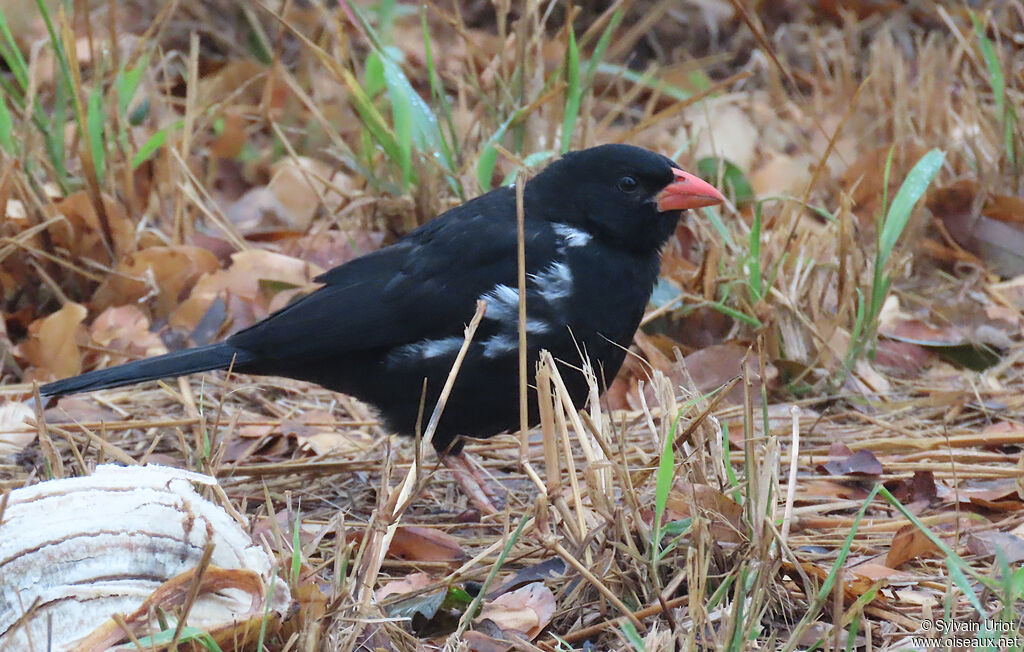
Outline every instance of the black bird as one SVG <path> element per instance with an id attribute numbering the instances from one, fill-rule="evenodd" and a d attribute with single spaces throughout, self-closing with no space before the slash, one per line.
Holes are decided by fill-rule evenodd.
<path id="1" fill-rule="evenodd" d="M 436 401 L 464 338 L 464 329 L 481 298 L 488 308 L 464 360 L 432 443 L 450 464 L 466 465 L 459 436 L 488 437 L 518 427 L 518 318 L 516 201 L 513 187 L 502 187 L 453 208 L 389 246 L 339 266 L 316 278 L 323 286 L 223 342 L 136 361 L 43 385 L 42 395 L 57 396 L 216 369 L 305 380 L 355 397 L 375 406 L 392 429 L 405 434 L 414 433 L 426 378 L 426 414 Z M 567 365 L 579 367 L 583 352 L 610 383 L 619 369 L 649 300 L 659 269 L 661 249 L 674 231 L 682 210 L 721 203 L 725 200 L 713 186 L 679 169 L 668 157 L 629 145 L 604 145 L 564 155 L 526 183 L 524 194 L 528 365 L 533 369 L 543 348 Z M 588 388 L 579 370 L 562 373 L 575 402 L 583 402 Z M 538 421 L 535 401 L 530 420 Z"/>

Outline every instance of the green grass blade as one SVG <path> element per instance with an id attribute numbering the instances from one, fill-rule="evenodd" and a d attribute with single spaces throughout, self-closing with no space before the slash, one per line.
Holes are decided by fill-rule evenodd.
<path id="1" fill-rule="evenodd" d="M 500 142 L 509 127 L 517 117 L 520 112 L 516 112 L 500 125 L 493 135 L 490 137 L 481 150 L 477 165 L 477 178 L 480 189 L 486 191 L 492 188 L 494 170 L 496 166 L 498 153 L 495 143 Z"/>
<path id="2" fill-rule="evenodd" d="M 372 139 L 386 154 L 390 159 L 397 162 L 401 160 L 401 153 L 395 135 L 374 105 L 371 98 L 365 91 L 353 74 L 345 68 L 338 68 L 343 81 L 350 91 L 350 99 Z"/>
<path id="3" fill-rule="evenodd" d="M 191 626 L 184 626 L 182 630 L 179 643 L 197 642 L 204 646 L 210 652 L 223 652 L 208 632 Z M 138 642 L 141 647 L 136 649 L 148 650 L 168 645 L 174 640 L 175 629 L 169 629 L 150 636 L 139 638 Z"/>
<path id="4" fill-rule="evenodd" d="M 954 562 L 954 558 L 959 559 L 955 554 L 952 556 L 947 556 L 945 560 L 945 564 L 954 583 L 968 599 L 979 615 L 983 618 L 987 618 L 987 612 L 981 603 L 973 587 L 961 568 Z"/>
<path id="5" fill-rule="evenodd" d="M 103 98 L 101 86 L 97 83 L 91 91 L 87 108 L 87 127 L 89 138 L 90 151 L 99 185 L 102 186 L 105 173 L 106 158 L 105 153 L 106 143 L 104 137 L 104 124 L 105 118 L 103 110 Z"/>
<path id="6" fill-rule="evenodd" d="M 707 302 L 703 304 L 711 307 L 715 309 L 756 329 L 762 328 L 763 324 L 756 317 L 749 315 L 724 304 L 722 301 L 717 301 L 713 302 Z"/>
<path id="7" fill-rule="evenodd" d="M 18 155 L 17 149 L 14 141 L 12 137 L 13 127 L 13 122 L 7 106 L 5 93 L 0 89 L 0 145 L 7 154 L 13 157 Z"/>
<path id="8" fill-rule="evenodd" d="M 408 188 L 412 181 L 413 121 L 413 114 L 412 101 L 410 96 L 415 94 L 407 84 L 402 84 L 398 78 L 405 79 L 400 70 L 396 73 L 397 66 L 383 58 L 385 81 L 391 106 L 392 121 L 399 153 L 398 163 L 402 172 L 403 187 Z"/>
<path id="9" fill-rule="evenodd" d="M 754 217 L 750 232 L 749 251 L 746 264 L 747 284 L 750 289 L 752 303 L 757 303 L 765 297 L 760 256 L 760 244 L 762 225 L 762 214 L 761 205 L 757 204 L 754 209 Z"/>
<path id="10" fill-rule="evenodd" d="M 628 620 L 624 620 L 620 625 L 620 627 L 624 636 L 634 651 L 639 652 L 646 652 L 646 649 L 643 638 L 639 634 L 633 623 Z"/>
<path id="11" fill-rule="evenodd" d="M 953 560 L 961 571 L 967 573 L 976 581 L 980 582 L 994 591 L 999 591 L 999 581 L 982 574 L 973 568 L 966 562 L 951 548 L 936 535 L 915 515 L 910 511 L 883 486 L 878 493 L 916 527 L 946 556 L 947 560 Z"/>
<path id="12" fill-rule="evenodd" d="M 988 74 L 990 84 L 996 104 L 997 113 L 1002 117 L 1005 99 L 1005 80 L 1001 65 L 992 43 L 985 32 L 985 28 L 974 12 L 968 12 L 970 16 Z"/>
<path id="13" fill-rule="evenodd" d="M 436 67 L 432 49 L 432 43 L 425 10 L 421 12 L 421 19 L 425 51 L 426 62 L 432 98 L 440 106 L 441 114 L 448 132 L 448 139 L 439 126 L 438 133 L 442 152 L 447 168 L 454 172 L 456 164 L 452 153 L 457 147 L 457 137 L 454 125 L 452 110 Z M 463 188 L 454 174 L 449 178 L 460 199 L 464 197 Z"/>
<path id="14" fill-rule="evenodd" d="M 722 221 L 717 212 L 710 207 L 704 207 L 702 210 L 703 215 L 706 217 L 720 237 L 730 248 L 735 249 L 736 245 L 729 231 Z"/>
<path id="15" fill-rule="evenodd" d="M 821 609 L 827 602 L 834 588 L 839 571 L 844 565 L 850 553 L 853 542 L 861 522 L 876 495 L 885 490 L 881 483 L 876 483 L 855 516 L 848 533 L 837 553 L 836 559 L 808 609 L 802 619 L 794 629 L 787 645 L 781 649 L 791 651 L 799 640 L 800 636 L 817 616 Z"/>
<path id="16" fill-rule="evenodd" d="M 567 86 L 565 92 L 566 99 L 564 108 L 560 150 L 563 154 L 569 151 L 576 120 L 579 113 L 583 92 L 581 85 L 579 52 L 573 28 L 571 24 L 567 26 L 569 38 L 565 61 Z"/>
<path id="17" fill-rule="evenodd" d="M 675 460 L 674 449 L 675 435 L 682 413 L 680 412 L 676 417 L 665 441 L 656 476 L 654 539 L 652 543 L 652 558 L 657 559 L 660 548 L 661 532 L 664 516 L 675 473 Z"/>
<path id="18" fill-rule="evenodd" d="M 913 208 L 922 196 L 944 162 L 944 152 L 938 149 L 932 149 L 917 162 L 908 174 L 893 200 L 884 221 L 879 241 L 879 263 L 884 267 L 896 243 L 906 226 Z"/>
<path id="19" fill-rule="evenodd" d="M 553 150 L 542 150 L 526 156 L 523 160 L 524 167 L 530 168 L 538 165 L 554 157 L 556 152 Z M 505 176 L 501 184 L 504 186 L 513 183 L 521 167 L 517 166 Z"/>
<path id="20" fill-rule="evenodd" d="M 134 170 L 147 160 L 163 145 L 166 140 L 168 130 L 172 128 L 179 128 L 183 125 L 183 120 L 178 120 L 172 127 L 164 128 L 154 133 L 142 146 L 132 159 L 131 164 L 132 169 Z"/>
<path id="21" fill-rule="evenodd" d="M 117 95 L 118 115 L 122 117 L 127 115 L 129 106 L 141 82 L 142 77 L 149 63 L 149 54 L 147 53 L 141 59 L 137 65 L 131 68 L 123 68 L 118 73 L 115 80 L 115 87 Z"/>
<path id="22" fill-rule="evenodd" d="M 7 64 L 22 92 L 27 91 L 29 85 L 28 66 L 12 34 L 4 13 L 0 10 L 0 47 L 0 55 Z"/>
<path id="23" fill-rule="evenodd" d="M 622 19 L 624 14 L 623 10 L 619 8 L 614 13 L 605 29 L 599 38 L 595 46 L 590 59 L 587 64 L 584 82 L 584 87 L 589 88 L 598 69 L 598 67 L 610 43 L 611 38 Z"/>
<path id="24" fill-rule="evenodd" d="M 655 90 L 672 99 L 679 100 L 687 100 L 693 95 L 681 87 L 665 82 L 657 78 L 654 73 L 656 69 L 654 68 L 644 72 L 637 72 L 624 65 L 612 63 L 597 63 L 596 72 L 615 77 L 620 77 L 632 83 L 641 85 L 652 90 Z"/>

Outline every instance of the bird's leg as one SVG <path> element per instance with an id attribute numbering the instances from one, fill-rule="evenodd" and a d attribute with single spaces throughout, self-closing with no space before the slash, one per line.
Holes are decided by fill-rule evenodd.
<path id="1" fill-rule="evenodd" d="M 442 461 L 453 473 L 457 482 L 473 506 L 480 510 L 481 514 L 489 515 L 499 513 L 492 500 L 500 500 L 500 494 L 486 476 L 480 463 L 466 453 L 461 451 L 457 453 L 447 453 L 442 456 Z"/>

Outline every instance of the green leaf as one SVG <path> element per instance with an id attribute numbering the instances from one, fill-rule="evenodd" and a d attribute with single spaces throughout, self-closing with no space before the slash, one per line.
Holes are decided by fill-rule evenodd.
<path id="1" fill-rule="evenodd" d="M 118 72 L 115 82 L 115 87 L 117 95 L 118 111 L 118 115 L 123 116 L 128 116 L 128 108 L 137 90 L 149 61 L 149 54 L 147 53 L 141 59 L 137 65 L 131 68 L 125 68 Z"/>
<path id="2" fill-rule="evenodd" d="M 193 641 L 200 643 L 210 652 L 223 652 L 208 632 L 191 626 L 184 626 L 178 640 L 181 644 Z M 146 650 L 167 645 L 173 641 L 175 633 L 175 629 L 168 629 L 151 636 L 143 637 L 138 639 L 139 649 Z"/>
<path id="3" fill-rule="evenodd" d="M 600 61 L 603 57 L 610 43 L 611 38 L 625 14 L 621 7 L 615 11 L 601 35 L 588 62 L 585 76 L 584 87 L 589 88 L 597 71 Z"/>
<path id="4" fill-rule="evenodd" d="M 982 605 L 970 582 L 959 565 L 955 563 L 955 559 L 951 556 L 947 556 L 945 560 L 945 564 L 953 581 L 967 598 L 979 615 L 983 618 L 987 618 L 987 612 Z"/>
<path id="5" fill-rule="evenodd" d="M 908 222 L 913 208 L 922 196 L 944 162 L 944 152 L 938 149 L 933 149 L 924 155 L 915 165 L 908 174 L 894 198 L 884 221 L 879 243 L 879 263 L 883 268 Z"/>
<path id="6" fill-rule="evenodd" d="M 730 248 L 735 249 L 736 245 L 729 231 L 722 221 L 717 211 L 710 207 L 704 207 L 702 210 L 703 215 L 707 218 L 720 237 Z"/>
<path id="7" fill-rule="evenodd" d="M 734 205 L 739 206 L 753 200 L 755 196 L 752 186 L 743 172 L 737 165 L 726 159 L 715 157 L 706 157 L 699 160 L 696 166 L 698 174 L 705 179 L 718 179 L 720 174 L 724 193 L 729 196 Z"/>
<path id="8" fill-rule="evenodd" d="M 441 607 L 447 595 L 447 590 L 442 590 L 427 594 L 421 594 L 399 601 L 388 606 L 386 611 L 391 618 L 411 618 L 418 613 L 429 621 L 433 618 Z"/>
<path id="9" fill-rule="evenodd" d="M 364 83 L 363 88 L 366 94 L 371 97 L 376 97 L 386 86 L 384 67 L 381 57 L 376 51 L 371 51 L 367 56 L 364 69 L 363 77 Z"/>
<path id="10" fill-rule="evenodd" d="M 477 165 L 477 180 L 482 191 L 490 190 L 492 186 L 492 179 L 497 161 L 498 151 L 494 144 L 500 142 L 508 128 L 518 116 L 518 112 L 516 112 L 503 123 L 488 140 L 484 145 L 480 154 Z"/>
<path id="11" fill-rule="evenodd" d="M 536 166 L 556 155 L 554 150 L 542 150 L 526 156 L 523 160 L 524 167 L 530 168 Z M 517 166 L 508 173 L 500 184 L 504 186 L 514 183 L 516 177 L 521 167 Z"/>
<path id="12" fill-rule="evenodd" d="M 656 476 L 654 539 L 652 547 L 653 552 L 657 556 L 660 545 L 662 534 L 661 530 L 668 497 L 671 489 L 675 473 L 675 457 L 674 452 L 675 434 L 682 415 L 681 411 L 677 415 L 665 440 Z"/>
<path id="13" fill-rule="evenodd" d="M 167 129 L 161 129 L 153 134 L 142 146 L 133 158 L 131 162 L 132 171 L 136 169 L 143 163 L 149 159 L 165 142 L 167 134 Z"/>
<path id="14" fill-rule="evenodd" d="M 2 38 L 0 42 L 0 55 L 8 66 L 22 91 L 27 91 L 29 85 L 28 66 L 12 34 L 4 13 L 0 10 L 0 34 Z"/>
<path id="15" fill-rule="evenodd" d="M 397 161 L 402 171 L 403 185 L 407 188 L 412 181 L 413 119 L 413 113 L 411 96 L 416 94 L 407 84 L 402 84 L 399 79 L 405 79 L 399 69 L 397 77 L 395 71 L 396 67 L 393 63 L 383 60 L 384 74 L 392 111 L 392 122 L 398 147 L 399 157 Z"/>
<path id="16" fill-rule="evenodd" d="M 969 13 L 978 40 L 983 59 L 984 59 L 989 77 L 989 81 L 996 104 L 997 113 L 1002 117 L 1005 98 L 1005 80 L 999 59 L 991 40 L 987 36 L 984 28 L 974 11 Z"/>
<path id="17" fill-rule="evenodd" d="M 6 103 L 6 95 L 0 90 L 0 145 L 7 154 L 13 157 L 17 157 L 17 150 L 12 136 L 13 126 L 13 122 Z"/>
<path id="18" fill-rule="evenodd" d="M 624 636 L 627 640 L 634 651 L 639 652 L 646 652 L 644 641 L 640 636 L 632 622 L 628 620 L 623 620 L 620 626 Z"/>
<path id="19" fill-rule="evenodd" d="M 104 137 L 104 128 L 103 99 L 101 87 L 98 83 L 93 88 L 89 97 L 87 109 L 87 131 L 89 135 L 90 152 L 100 186 L 102 185 L 105 174 L 105 165 L 106 143 Z"/>
<path id="20" fill-rule="evenodd" d="M 581 86 L 579 52 L 573 28 L 571 23 L 568 27 L 569 40 L 565 60 L 567 87 L 565 93 L 566 100 L 564 109 L 561 139 L 561 154 L 569 151 L 576 120 L 579 114 L 583 91 Z"/>

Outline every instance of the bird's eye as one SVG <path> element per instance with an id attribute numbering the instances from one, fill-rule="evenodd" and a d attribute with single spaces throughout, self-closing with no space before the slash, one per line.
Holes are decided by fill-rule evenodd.
<path id="1" fill-rule="evenodd" d="M 638 183 L 634 177 L 630 176 L 624 176 L 618 181 L 617 186 L 619 190 L 625 193 L 632 193 L 636 191 L 638 187 Z"/>

